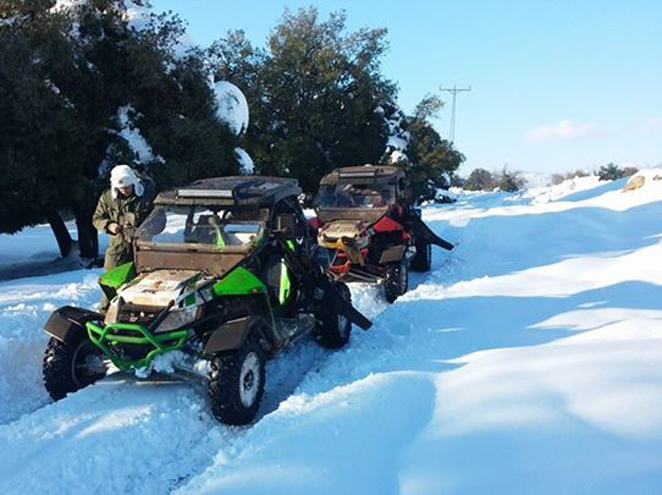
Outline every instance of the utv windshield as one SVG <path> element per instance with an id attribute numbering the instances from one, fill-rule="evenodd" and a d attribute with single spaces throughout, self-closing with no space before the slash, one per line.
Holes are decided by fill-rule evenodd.
<path id="1" fill-rule="evenodd" d="M 387 184 L 344 184 L 322 185 L 320 188 L 317 196 L 316 205 L 321 208 L 382 208 L 390 206 L 395 201 L 394 192 L 395 186 Z"/>
<path id="2" fill-rule="evenodd" d="M 215 206 L 185 206 L 164 205 L 156 207 L 141 225 L 137 233 L 138 241 L 159 244 L 211 247 L 220 250 L 234 246 L 250 246 L 256 243 L 262 235 L 267 216 L 269 210 L 256 208 Z"/>

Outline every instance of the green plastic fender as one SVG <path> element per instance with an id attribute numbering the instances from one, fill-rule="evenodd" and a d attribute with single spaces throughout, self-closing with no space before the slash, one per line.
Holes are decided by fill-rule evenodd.
<path id="1" fill-rule="evenodd" d="M 119 288 L 120 287 L 131 280 L 136 277 L 136 271 L 134 262 L 130 262 L 118 266 L 107 271 L 100 276 L 98 282 L 108 299 L 111 300 L 115 297 Z"/>
<path id="2" fill-rule="evenodd" d="M 246 268 L 242 267 L 237 267 L 212 286 L 212 292 L 215 297 L 233 295 L 231 296 L 242 295 L 246 295 L 260 293 L 266 293 L 266 288 L 262 281 Z"/>

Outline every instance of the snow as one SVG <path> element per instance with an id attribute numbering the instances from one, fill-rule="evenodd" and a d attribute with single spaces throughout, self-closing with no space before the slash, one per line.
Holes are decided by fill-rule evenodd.
<path id="1" fill-rule="evenodd" d="M 407 155 L 398 149 L 394 149 L 390 154 L 389 159 L 391 164 L 406 163 L 408 162 L 408 158 Z"/>
<path id="2" fill-rule="evenodd" d="M 55 4 L 50 9 L 51 12 L 65 11 L 68 10 L 78 8 L 87 4 L 90 0 L 56 0 Z"/>
<path id="3" fill-rule="evenodd" d="M 410 291 L 389 306 L 376 286 L 352 285 L 353 302 L 375 322 L 367 333 L 355 329 L 349 346 L 333 353 L 306 339 L 268 364 L 265 397 L 255 425 L 239 428 L 220 425 L 212 419 L 201 387 L 152 376 L 149 382 L 115 374 L 54 404 L 47 398 L 40 381 L 40 363 L 46 339 L 40 329 L 52 309 L 68 303 L 90 307 L 101 296 L 94 283 L 99 271 L 79 271 L 0 283 L 0 485 L 1 493 L 316 493 L 432 494 L 447 493 L 659 493 L 662 480 L 662 230 L 662 181 L 647 181 L 641 189 L 622 193 L 626 179 L 607 183 L 586 177 L 552 187 L 540 187 L 516 194 L 454 191 L 456 204 L 425 206 L 422 217 L 434 231 L 458 245 L 451 253 L 434 248 L 432 272 L 410 274 Z M 166 371 L 173 361 L 165 359 L 157 367 Z"/>
<path id="4" fill-rule="evenodd" d="M 0 234 L 0 281 L 25 276 L 50 274 L 83 267 L 84 261 L 80 258 L 76 245 L 66 259 L 61 258 L 59 248 L 51 228 L 47 223 L 26 228 L 16 234 Z M 74 242 L 76 241 L 77 232 L 74 220 L 64 223 Z M 105 234 L 100 234 L 99 239 L 101 253 L 105 250 L 109 241 Z"/>
<path id="5" fill-rule="evenodd" d="M 400 137 L 394 136 L 389 136 L 387 142 L 386 146 L 391 149 L 395 151 L 399 151 L 401 152 L 406 150 L 408 144 L 406 140 Z"/>
<path id="6" fill-rule="evenodd" d="M 45 224 L 25 229 L 18 234 L 13 235 L 9 234 L 0 234 L 0 272 L 4 269 L 16 264 L 28 262 L 49 261 L 56 259 L 59 255 L 59 249 L 55 238 L 49 225 Z M 67 222 L 66 227 L 70 234 L 74 235 L 76 231 L 74 222 Z"/>
<path id="7" fill-rule="evenodd" d="M 254 163 L 251 157 L 246 151 L 239 147 L 235 148 L 235 156 L 240 166 L 240 170 L 242 175 L 250 175 L 254 174 Z"/>
<path id="8" fill-rule="evenodd" d="M 389 163 L 405 163 L 410 160 L 405 153 L 409 145 L 411 136 L 409 131 L 405 130 L 406 121 L 406 117 L 404 113 L 396 104 L 391 105 L 391 113 L 387 116 L 383 107 L 379 106 L 374 112 L 383 116 L 389 130 L 389 134 L 386 143 L 384 155 Z"/>
<path id="9" fill-rule="evenodd" d="M 117 114 L 117 118 L 120 128 L 119 135 L 126 140 L 129 146 L 134 153 L 136 163 L 147 163 L 155 161 L 164 163 L 163 157 L 155 156 L 151 147 L 141 133 L 134 121 L 139 115 L 131 105 L 126 105 L 119 108 Z"/>
<path id="10" fill-rule="evenodd" d="M 219 81 L 214 84 L 214 92 L 216 97 L 217 107 L 216 113 L 218 120 L 226 125 L 232 134 L 238 136 L 247 131 L 249 120 L 249 110 L 247 101 L 240 89 L 231 83 L 226 81 Z"/>

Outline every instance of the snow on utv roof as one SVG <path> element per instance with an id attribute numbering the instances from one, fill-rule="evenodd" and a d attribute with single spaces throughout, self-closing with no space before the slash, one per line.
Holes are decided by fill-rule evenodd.
<path id="1" fill-rule="evenodd" d="M 286 197 L 297 196 L 302 192 L 296 179 L 258 176 L 231 176 L 199 180 L 183 187 L 160 193 L 155 200 L 155 204 L 186 205 L 249 205 L 269 207 L 274 205 Z"/>
<path id="2" fill-rule="evenodd" d="M 401 168 L 393 166 L 384 166 L 365 165 L 361 166 L 356 166 L 344 167 L 336 169 L 322 178 L 319 185 L 331 185 L 341 183 L 387 183 L 405 176 L 404 172 Z"/>

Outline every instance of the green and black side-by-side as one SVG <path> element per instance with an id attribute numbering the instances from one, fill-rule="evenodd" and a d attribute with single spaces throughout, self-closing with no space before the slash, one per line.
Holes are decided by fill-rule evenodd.
<path id="1" fill-rule="evenodd" d="M 297 198 L 301 191 L 295 179 L 260 177 L 226 177 L 198 181 L 186 187 L 158 194 L 154 209 L 134 234 L 134 261 L 105 272 L 98 281 L 111 303 L 105 314 L 67 306 L 54 311 L 44 329 L 51 336 L 43 362 L 44 385 L 55 400 L 92 383 L 114 369 L 126 372 L 159 370 L 158 356 L 170 354 L 166 368 L 179 376 L 201 378 L 207 385 L 212 411 L 219 420 L 232 424 L 246 424 L 255 418 L 265 388 L 265 362 L 311 332 L 320 344 L 334 349 L 347 344 L 353 323 L 366 330 L 372 324 L 352 306 L 348 287 L 327 275 L 326 258 L 307 222 Z"/>

